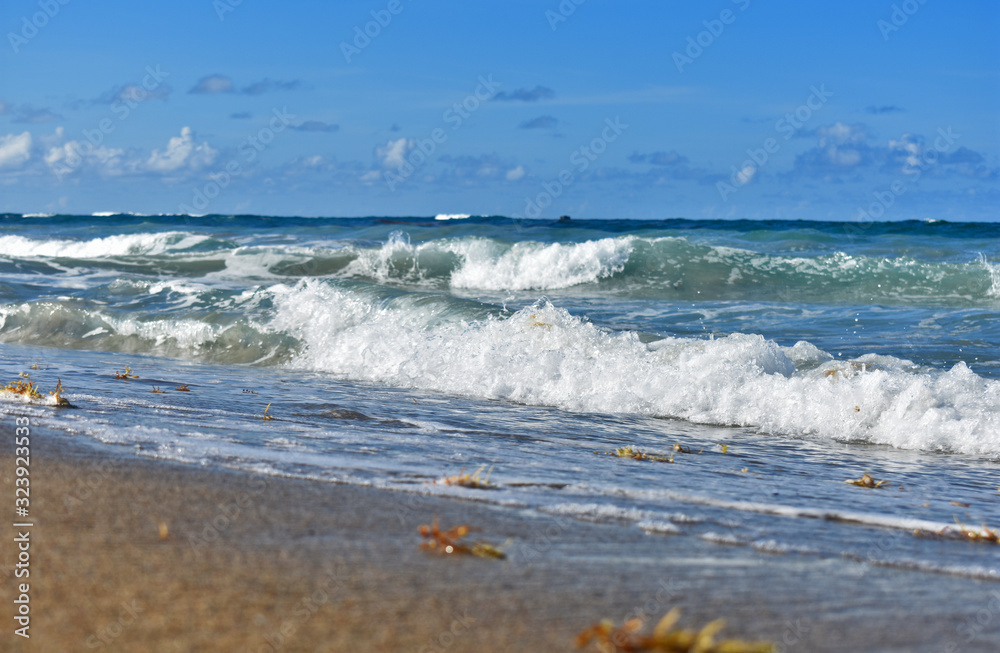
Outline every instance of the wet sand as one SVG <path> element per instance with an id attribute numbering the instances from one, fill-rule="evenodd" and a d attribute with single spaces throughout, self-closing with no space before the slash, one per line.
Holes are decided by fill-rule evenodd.
<path id="1" fill-rule="evenodd" d="M 637 529 L 525 513 L 481 503 L 298 480 L 267 477 L 108 454 L 39 436 L 32 441 L 31 481 L 30 641 L 13 635 L 15 528 L 5 525 L 0 603 L 6 613 L 0 649 L 46 651 L 570 651 L 577 632 L 596 621 L 648 614 L 654 620 L 675 605 L 683 610 L 682 626 L 697 627 L 718 616 L 728 618 L 724 636 L 772 640 L 788 651 L 990 651 L 997 646 L 1000 614 L 969 636 L 969 621 L 1000 592 L 1000 584 L 866 566 L 849 560 L 803 560 L 803 556 L 758 554 L 685 537 L 645 534 Z M 483 528 L 475 537 L 506 547 L 510 557 L 501 561 L 422 552 L 416 528 L 437 516 L 444 527 L 464 523 Z M 13 456 L 0 454 L 2 496 L 13 498 Z M 966 592 L 968 610 L 941 607 L 940 592 Z"/>

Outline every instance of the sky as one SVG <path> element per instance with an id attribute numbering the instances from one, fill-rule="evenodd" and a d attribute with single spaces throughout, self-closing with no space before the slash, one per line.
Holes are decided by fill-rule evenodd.
<path id="1" fill-rule="evenodd" d="M 834 3 L 746 0 L 677 1 L 525 0 L 469 1 L 389 0 L 266 3 L 259 0 L 175 0 L 167 4 L 105 0 L 3 0 L 0 14 L 0 212 L 88 214 L 94 212 L 203 213 L 317 216 L 427 216 L 443 213 L 550 218 L 674 218 L 1000 221 L 1000 4 L 994 1 L 848 0 Z"/>

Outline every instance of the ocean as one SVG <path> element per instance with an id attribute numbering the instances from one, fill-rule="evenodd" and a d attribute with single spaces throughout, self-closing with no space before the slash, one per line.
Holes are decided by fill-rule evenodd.
<path id="1" fill-rule="evenodd" d="M 511 509 L 643 530 L 652 538 L 689 538 L 702 556 L 730 546 L 811 564 L 834 560 L 986 582 L 1000 580 L 997 547 L 987 541 L 1000 525 L 1000 233 L 997 224 L 930 222 L 865 223 L 750 221 L 515 220 L 502 217 L 320 218 L 101 214 L 92 216 L 0 214 L 0 384 L 30 378 L 44 397 L 32 401 L 0 391 L 0 419 L 29 414 L 37 434 L 95 448 L 105 455 L 149 457 L 216 468 L 465 498 Z M 487 489 L 444 483 L 443 478 L 478 472 Z M 56 408 L 47 393 L 60 381 L 72 408 Z M 876 488 L 850 484 L 868 474 Z"/>

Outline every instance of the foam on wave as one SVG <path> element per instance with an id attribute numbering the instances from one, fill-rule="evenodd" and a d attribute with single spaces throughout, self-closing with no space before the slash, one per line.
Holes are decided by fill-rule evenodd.
<path id="1" fill-rule="evenodd" d="M 92 259 L 121 256 L 156 255 L 171 251 L 183 251 L 208 240 L 208 236 L 173 231 L 169 232 L 117 235 L 87 240 L 36 240 L 14 235 L 0 236 L 0 255 L 16 257 L 63 258 Z"/>
<path id="2" fill-rule="evenodd" d="M 772 297 L 812 300 L 973 302 L 1000 296 L 1000 271 L 982 256 L 966 263 L 925 261 L 908 257 L 882 258 L 839 252 L 811 257 L 776 255 L 731 247 L 699 244 L 679 237 L 643 238 L 629 235 L 566 243 L 523 241 L 512 243 L 486 238 L 436 239 L 413 245 L 405 234 L 398 232 L 376 247 L 348 246 L 335 254 L 354 258 L 335 273 L 342 277 L 371 279 L 381 282 L 442 283 L 453 288 L 494 291 L 553 290 L 594 283 L 614 283 L 617 292 L 640 291 L 645 297 L 651 292 L 668 297 L 744 299 L 749 295 L 765 299 Z"/>
<path id="3" fill-rule="evenodd" d="M 717 339 L 669 338 L 646 344 L 633 332 L 612 333 L 543 301 L 506 317 L 472 321 L 445 316 L 440 305 L 427 304 L 409 296 L 379 302 L 315 280 L 292 285 L 271 287 L 277 312 L 269 327 L 295 337 L 304 346 L 294 365 L 344 375 L 353 379 L 589 412 L 630 413 L 679 418 L 699 423 L 751 427 L 758 431 L 893 445 L 901 448 L 956 451 L 994 456 L 1000 454 L 1000 382 L 982 379 L 961 362 L 949 370 L 916 370 L 910 361 L 875 356 L 816 365 L 833 357 L 803 345 L 787 350 L 757 335 L 739 333 Z M 804 362 L 803 369 L 797 369 L 794 357 Z"/>

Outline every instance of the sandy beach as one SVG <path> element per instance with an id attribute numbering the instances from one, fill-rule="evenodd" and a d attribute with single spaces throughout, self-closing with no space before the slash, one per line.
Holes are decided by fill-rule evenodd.
<path id="1" fill-rule="evenodd" d="M 724 635 L 774 641 L 783 650 L 816 651 L 990 650 L 997 623 L 980 627 L 971 640 L 965 636 L 969 615 L 936 613 L 934 597 L 920 591 L 919 573 L 866 567 L 850 562 L 822 561 L 805 573 L 792 556 L 748 556 L 742 549 L 703 543 L 694 551 L 688 538 L 647 535 L 638 530 L 519 513 L 483 504 L 324 483 L 264 477 L 149 460 L 108 457 L 36 437 L 32 454 L 31 641 L 12 636 L 8 617 L 3 633 L 5 650 L 284 651 L 571 651 L 575 634 L 598 619 L 662 614 L 675 605 L 684 610 L 683 625 L 697 627 L 719 616 L 729 620 Z M 476 537 L 505 547 L 507 560 L 437 555 L 420 550 L 417 527 L 437 516 L 445 526 L 467 523 L 483 529 Z M 8 525 L 3 549 L 6 581 L 0 588 L 0 600 L 10 611 L 14 597 L 12 530 Z M 984 600 L 970 609 L 971 618 L 989 600 L 991 585 L 957 578 L 950 584 Z M 3 492 L 13 494 L 12 457 L 2 456 Z"/>

